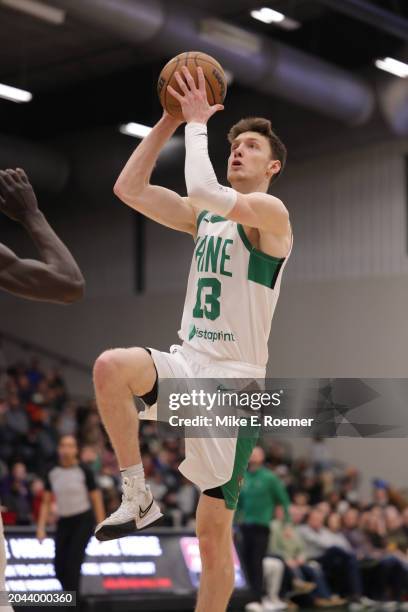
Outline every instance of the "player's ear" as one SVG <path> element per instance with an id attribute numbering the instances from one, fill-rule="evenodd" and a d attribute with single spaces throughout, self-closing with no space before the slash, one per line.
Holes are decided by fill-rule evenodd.
<path id="1" fill-rule="evenodd" d="M 267 171 L 268 172 L 268 176 L 270 179 L 274 175 L 278 174 L 281 169 L 281 164 L 280 160 L 270 160 Z"/>

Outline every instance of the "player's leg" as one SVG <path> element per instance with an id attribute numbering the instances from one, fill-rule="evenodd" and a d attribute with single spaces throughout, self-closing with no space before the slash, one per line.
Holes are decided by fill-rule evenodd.
<path id="1" fill-rule="evenodd" d="M 226 507 L 224 500 L 202 494 L 197 508 L 196 523 L 196 529 L 199 542 L 202 570 L 196 612 L 225 612 L 234 587 L 234 570 L 232 550 L 232 524 L 234 511 Z"/>
<path id="2" fill-rule="evenodd" d="M 153 360 L 148 351 L 142 348 L 130 348 L 105 351 L 97 360 L 94 367 L 94 381 L 97 403 L 102 420 L 112 443 L 122 474 L 122 485 L 123 491 L 122 502 L 120 508 L 96 527 L 95 535 L 99 540 L 108 540 L 127 535 L 138 529 L 142 529 L 156 522 L 162 515 L 158 506 L 154 501 L 150 490 L 145 484 L 138 437 L 139 421 L 134 401 L 134 395 L 146 398 L 154 394 L 157 383 L 157 374 Z M 156 403 L 154 398 L 151 403 Z"/>
<path id="3" fill-rule="evenodd" d="M 139 424 L 134 402 L 134 396 L 142 396 L 153 389 L 157 376 L 153 360 L 149 353 L 143 348 L 129 348 L 127 349 L 115 349 L 106 351 L 99 356 L 94 367 L 94 382 L 97 404 L 104 425 L 112 444 L 121 470 L 141 462 L 138 434 Z"/>

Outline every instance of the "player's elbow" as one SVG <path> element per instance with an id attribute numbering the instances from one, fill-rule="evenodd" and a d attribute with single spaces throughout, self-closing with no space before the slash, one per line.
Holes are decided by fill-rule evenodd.
<path id="1" fill-rule="evenodd" d="M 133 200 L 142 194 L 147 185 L 146 180 L 142 177 L 133 176 L 131 184 L 130 184 L 122 178 L 120 176 L 115 183 L 113 189 L 114 194 L 122 201 L 125 203 L 129 203 L 129 200 Z"/>
<path id="2" fill-rule="evenodd" d="M 66 285 L 62 294 L 62 303 L 66 304 L 70 304 L 76 302 L 80 300 L 84 297 L 85 291 L 85 282 L 83 278 L 76 280 L 72 281 Z"/>
<path id="3" fill-rule="evenodd" d="M 113 190 L 114 195 L 115 195 L 121 200 L 123 200 L 123 195 L 122 186 L 120 180 L 118 179 L 114 185 Z"/>

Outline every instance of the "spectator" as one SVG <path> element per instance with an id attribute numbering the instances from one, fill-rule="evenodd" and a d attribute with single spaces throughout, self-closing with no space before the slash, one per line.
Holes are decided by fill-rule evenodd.
<path id="1" fill-rule="evenodd" d="M 331 537 L 332 545 L 343 549 L 350 552 L 352 551 L 352 547 L 345 536 L 342 532 L 342 520 L 340 514 L 333 512 L 328 515 L 326 520 L 328 529 L 331 533 Z"/>
<path id="2" fill-rule="evenodd" d="M 321 566 L 325 574 L 330 580 L 335 575 L 344 577 L 344 584 L 339 585 L 342 591 L 347 595 L 351 602 L 353 610 L 358 610 L 370 606 L 374 603 L 363 596 L 363 592 L 361 575 L 354 552 L 345 549 L 333 544 L 333 535 L 328 529 L 323 526 L 324 522 L 324 516 L 321 511 L 314 509 L 310 513 L 306 524 L 299 527 L 299 531 L 305 542 L 306 546 L 306 558 L 309 560 L 316 560 Z"/>
<path id="3" fill-rule="evenodd" d="M 266 555 L 269 536 L 269 526 L 274 514 L 276 504 L 284 507 L 285 520 L 290 520 L 288 509 L 290 502 L 286 491 L 279 479 L 272 471 L 264 467 L 265 453 L 261 447 L 255 447 L 250 458 L 248 470 L 245 475 L 244 481 L 238 503 L 237 516 L 241 523 L 242 545 L 243 558 L 249 582 L 254 599 L 248 606 L 248 610 L 262 609 L 261 603 L 263 592 L 263 559 Z"/>
<path id="4" fill-rule="evenodd" d="M 346 601 L 334 595 L 333 595 L 322 571 L 317 563 L 307 563 L 306 556 L 305 544 L 296 526 L 276 519 L 272 524 L 271 531 L 271 538 L 269 552 L 274 555 L 278 555 L 285 562 L 286 568 L 286 577 L 287 589 L 293 588 L 300 593 L 310 593 L 313 603 L 317 607 L 329 607 L 343 605 Z"/>
<path id="5" fill-rule="evenodd" d="M 26 467 L 21 461 L 18 461 L 12 466 L 10 475 L 5 480 L 1 496 L 4 504 L 15 517 L 15 524 L 20 525 L 28 525 L 32 522 L 31 503 L 31 496 Z"/>

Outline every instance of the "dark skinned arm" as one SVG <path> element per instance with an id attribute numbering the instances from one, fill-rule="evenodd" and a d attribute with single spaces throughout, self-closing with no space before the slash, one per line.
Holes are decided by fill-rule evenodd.
<path id="1" fill-rule="evenodd" d="M 0 244 L 0 287 L 18 296 L 36 300 L 41 300 L 60 303 L 71 303 L 83 297 L 85 283 L 80 270 L 73 257 L 67 248 L 55 233 L 38 207 L 37 200 L 33 189 L 23 169 L 12 170 L 0 171 L 0 211 L 23 226 L 30 236 L 40 255 L 40 260 L 22 259 L 4 245 Z"/>

